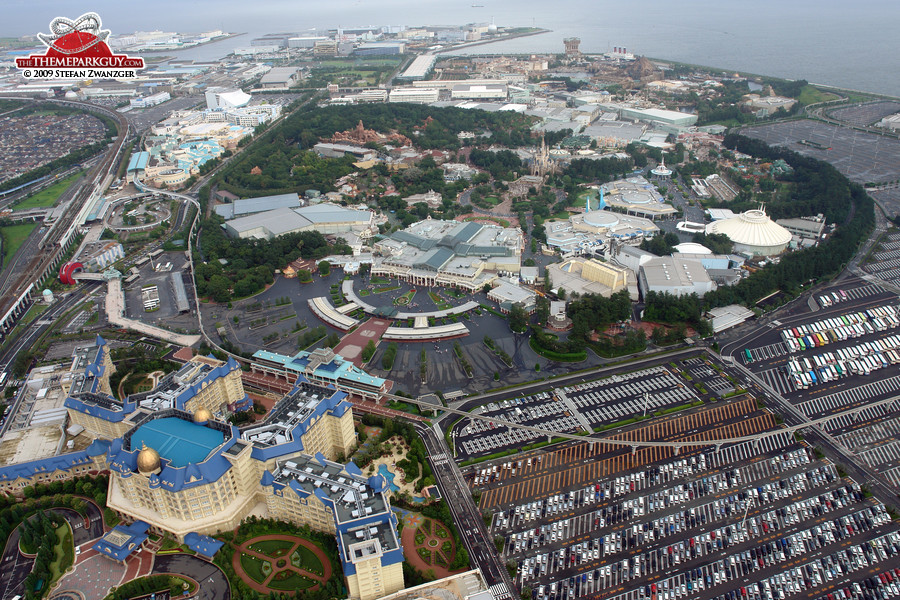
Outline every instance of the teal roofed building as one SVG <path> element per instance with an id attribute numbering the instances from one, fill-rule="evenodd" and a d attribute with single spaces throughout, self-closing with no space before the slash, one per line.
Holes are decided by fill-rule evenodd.
<path id="1" fill-rule="evenodd" d="M 389 391 L 389 385 L 387 380 L 367 373 L 328 348 L 311 351 L 301 351 L 292 356 L 266 351 L 258 351 L 254 353 L 251 365 L 251 373 L 262 378 L 274 378 L 281 381 L 287 386 L 291 386 L 301 377 L 312 383 L 328 387 L 366 399 L 376 400 Z"/>

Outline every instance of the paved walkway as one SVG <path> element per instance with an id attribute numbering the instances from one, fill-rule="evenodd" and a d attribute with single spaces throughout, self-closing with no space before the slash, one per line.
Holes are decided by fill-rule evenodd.
<path id="1" fill-rule="evenodd" d="M 200 339 L 200 335 L 188 335 L 178 334 L 128 318 L 124 317 L 125 301 L 120 279 L 110 279 L 108 283 L 108 289 L 106 297 L 106 308 L 107 318 L 110 324 L 123 327 L 183 346 L 194 346 Z"/>
<path id="2" fill-rule="evenodd" d="M 334 348 L 334 352 L 343 356 L 346 360 L 350 360 L 356 367 L 363 367 L 362 352 L 365 346 L 371 341 L 377 346 L 380 342 L 382 336 L 391 324 L 390 320 L 377 318 L 370 318 L 358 326 L 356 330 L 344 336 L 338 345 Z"/>
<path id="3" fill-rule="evenodd" d="M 451 564 L 452 560 L 455 555 L 455 544 L 446 525 L 432 519 L 423 519 L 417 526 L 405 526 L 401 535 L 405 558 L 408 563 L 423 573 L 431 570 L 439 580 L 453 573 L 463 572 L 459 570 L 451 572 L 448 568 L 440 566 L 435 560 L 435 556 L 439 554 L 443 556 L 447 565 Z M 424 548 L 430 551 L 432 564 L 428 564 L 418 552 L 418 548 Z M 425 541 L 417 547 L 415 540 L 417 531 L 421 531 L 425 536 Z M 441 538 L 436 535 L 435 530 L 439 525 L 446 531 L 449 537 Z M 449 541 L 452 547 L 448 556 L 440 549 L 445 541 Z M 431 526 L 429 531 L 420 528 L 425 520 L 429 521 Z M 405 521 L 410 516 L 416 513 L 409 513 L 403 517 Z"/>
<path id="4" fill-rule="evenodd" d="M 253 538 L 238 546 L 233 556 L 233 568 L 243 581 L 256 591 L 266 594 L 275 590 L 267 585 L 275 577 L 276 573 L 285 570 L 290 570 L 319 583 L 309 588 L 309 592 L 319 589 L 319 584 L 327 582 L 332 574 L 332 568 L 330 560 L 323 550 L 310 541 L 293 535 L 283 535 L 271 534 Z M 267 561 L 273 565 L 273 570 L 261 584 L 245 574 L 240 562 L 240 557 L 242 553 Z M 291 566 L 290 556 L 302 545 L 315 554 L 323 566 L 325 576 L 315 574 L 304 569 Z M 291 542 L 295 545 L 287 549 L 282 556 L 276 558 L 255 550 L 251 550 L 249 546 L 268 540 L 277 540 Z M 282 559 L 288 562 L 284 568 L 275 568 L 275 562 Z"/>
<path id="5" fill-rule="evenodd" d="M 59 593 L 71 591 L 79 593 L 85 600 L 103 600 L 113 586 L 119 586 L 129 569 L 124 565 L 115 562 L 93 550 L 83 551 L 77 558 L 75 568 L 61 579 L 57 588 Z"/>

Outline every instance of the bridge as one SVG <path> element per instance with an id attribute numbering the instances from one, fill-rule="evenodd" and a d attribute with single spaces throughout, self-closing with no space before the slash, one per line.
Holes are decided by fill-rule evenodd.
<path id="1" fill-rule="evenodd" d="M 674 448 L 676 453 L 682 448 L 715 446 L 717 451 L 723 446 L 747 442 L 757 443 L 762 439 L 786 433 L 792 433 L 812 427 L 824 425 L 832 420 L 847 416 L 858 417 L 859 413 L 874 407 L 896 403 L 900 406 L 900 394 L 878 401 L 814 419 L 809 419 L 797 425 L 787 426 L 756 434 L 731 438 L 723 438 L 699 440 L 661 441 L 619 439 L 608 437 L 602 437 L 598 434 L 582 435 L 508 421 L 494 416 L 486 416 L 467 411 L 446 407 L 436 409 L 443 412 L 485 422 L 491 422 L 497 427 L 515 428 L 547 436 L 548 439 L 557 438 L 591 444 L 603 444 L 612 448 L 628 447 L 634 452 L 643 447 L 663 447 Z M 385 398 L 399 402 L 415 404 L 423 411 L 436 411 L 435 406 L 425 401 L 384 393 Z M 604 432 L 608 436 L 612 432 Z"/>

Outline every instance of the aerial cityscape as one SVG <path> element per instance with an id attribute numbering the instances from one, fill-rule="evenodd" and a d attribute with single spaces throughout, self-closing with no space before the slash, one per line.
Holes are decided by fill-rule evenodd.
<path id="1" fill-rule="evenodd" d="M 900 597 L 900 107 L 892 78 L 868 88 L 840 62 L 817 84 L 781 64 L 741 69 L 739 25 L 729 46 L 712 27 L 703 64 L 645 49 L 629 24 L 600 44 L 574 12 L 546 19 L 476 2 L 449 13 L 387 6 L 379 24 L 352 25 L 379 13 L 357 1 L 356 16 L 319 6 L 303 26 L 260 12 L 238 27 L 226 1 L 220 15 L 169 14 L 163 30 L 155 19 L 136 31 L 114 8 L 21 17 L 0 36 L 0 529 L 0 600 L 310 599 L 391 600 L 869 600 Z M 896 46 L 884 45 L 888 73 Z M 778 39 L 774 23 L 759 38 Z"/>

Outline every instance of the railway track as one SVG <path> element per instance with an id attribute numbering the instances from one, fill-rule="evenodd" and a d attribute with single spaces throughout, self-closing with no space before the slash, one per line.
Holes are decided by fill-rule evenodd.
<path id="1" fill-rule="evenodd" d="M 22 293 L 32 284 L 42 278 L 47 271 L 53 267 L 67 249 L 72 237 L 77 219 L 91 196 L 117 164 L 130 131 L 130 126 L 124 116 L 108 109 L 87 103 L 50 99 L 43 102 L 77 107 L 81 109 L 102 114 L 115 120 L 118 128 L 118 136 L 103 158 L 89 170 L 85 182 L 72 198 L 67 209 L 63 215 L 50 229 L 40 245 L 38 251 L 19 276 L 7 284 L 7 288 L 0 298 L 0 314 L 4 314 L 20 301 Z M 15 98 L 23 100 L 34 100 L 30 98 Z"/>

